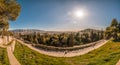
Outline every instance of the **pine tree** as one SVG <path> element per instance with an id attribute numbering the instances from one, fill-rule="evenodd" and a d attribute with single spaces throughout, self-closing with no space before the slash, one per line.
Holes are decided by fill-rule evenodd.
<path id="1" fill-rule="evenodd" d="M 116 19 L 114 18 L 111 23 L 110 27 L 117 27 L 118 23 Z"/>
<path id="2" fill-rule="evenodd" d="M 117 20 L 115 19 L 113 19 L 110 26 L 106 28 L 105 35 L 107 39 L 110 39 L 112 37 L 115 41 L 118 40 L 119 29 L 119 25 Z"/>
<path id="3" fill-rule="evenodd" d="M 16 20 L 20 13 L 21 8 L 20 5 L 15 1 L 17 0 L 0 0 L 0 28 L 2 28 L 2 31 L 7 31 L 9 27 L 9 25 L 8 21 L 12 21 Z"/>

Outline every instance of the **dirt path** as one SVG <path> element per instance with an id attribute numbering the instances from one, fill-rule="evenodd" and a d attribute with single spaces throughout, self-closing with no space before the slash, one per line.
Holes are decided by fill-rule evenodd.
<path id="1" fill-rule="evenodd" d="M 9 61 L 11 65 L 21 65 L 17 60 L 14 55 L 13 53 L 14 51 L 15 42 L 14 40 L 10 46 L 7 46 L 7 50 Z"/>
<path id="2" fill-rule="evenodd" d="M 93 46 L 82 49 L 74 51 L 66 52 L 68 53 L 64 52 L 59 52 L 51 51 L 47 51 L 39 49 L 36 48 L 28 44 L 27 44 L 20 40 L 17 40 L 22 44 L 23 44 L 27 46 L 33 50 L 34 50 L 42 54 L 53 56 L 58 57 L 70 57 L 82 55 L 87 53 L 91 51 L 100 47 L 106 43 L 108 41 L 104 40 L 98 43 L 93 47 Z"/>
<path id="3" fill-rule="evenodd" d="M 116 65 L 120 65 L 120 59 L 116 64 Z"/>

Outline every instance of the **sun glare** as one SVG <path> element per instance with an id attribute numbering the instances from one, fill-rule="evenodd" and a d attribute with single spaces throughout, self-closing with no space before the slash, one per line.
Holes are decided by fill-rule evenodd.
<path id="1" fill-rule="evenodd" d="M 84 16 L 84 12 L 82 10 L 78 10 L 74 12 L 74 16 L 79 18 L 83 18 Z"/>
<path id="2" fill-rule="evenodd" d="M 78 9 L 74 9 L 69 12 L 68 13 L 68 14 L 71 18 L 71 22 L 75 24 L 80 22 L 80 21 L 84 20 L 85 17 L 88 16 L 88 11 L 87 13 L 86 9 L 80 9 L 76 8 Z"/>

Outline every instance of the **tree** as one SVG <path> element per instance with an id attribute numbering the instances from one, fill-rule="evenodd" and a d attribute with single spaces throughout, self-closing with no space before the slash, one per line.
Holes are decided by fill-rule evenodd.
<path id="1" fill-rule="evenodd" d="M 107 39 L 110 39 L 112 37 L 115 41 L 120 39 L 119 38 L 118 35 L 119 37 L 119 30 L 120 32 L 119 27 L 120 24 L 117 23 L 119 22 L 115 19 L 113 19 L 110 26 L 106 28 L 105 35 Z"/>
<path id="2" fill-rule="evenodd" d="M 16 0 L 0 0 L 0 27 L 1 31 L 7 31 L 9 27 L 9 25 L 8 21 L 15 21 L 19 15 L 21 10 L 21 8 L 19 4 L 18 4 Z"/>
<path id="3" fill-rule="evenodd" d="M 98 36 L 100 41 L 101 38 L 102 40 L 104 36 L 103 32 L 104 33 L 102 30 L 101 32 L 97 32 L 100 34 Z"/>
<path id="4" fill-rule="evenodd" d="M 6 35 L 7 33 L 7 39 L 9 39 L 8 33 L 7 30 L 9 29 L 9 25 L 8 21 L 15 21 L 19 15 L 20 13 L 21 8 L 20 5 L 15 1 L 17 0 L 0 0 L 0 32 L 2 32 L 2 34 L 1 34 L 3 38 L 4 40 L 4 36 L 3 35 Z M 4 33 L 5 34 L 3 34 L 3 33 Z M 5 43 L 6 43 L 6 42 L 5 41 Z"/>
<path id="5" fill-rule="evenodd" d="M 80 44 L 81 42 L 80 35 L 79 31 L 75 36 L 76 42 L 76 44 Z"/>
<path id="6" fill-rule="evenodd" d="M 94 33 L 92 30 L 90 33 L 90 36 L 91 42 L 94 42 L 94 35 L 93 37 Z"/>
<path id="7" fill-rule="evenodd" d="M 105 39 L 110 39 L 112 36 L 111 32 L 110 29 L 111 31 L 110 27 L 106 27 L 105 34 Z"/>
<path id="8" fill-rule="evenodd" d="M 67 39 L 69 39 L 65 36 L 64 35 L 61 39 L 62 46 L 65 47 L 67 46 Z"/>
<path id="9" fill-rule="evenodd" d="M 34 39 L 34 43 L 38 44 L 39 42 L 38 41 L 38 37 L 36 32 L 34 32 L 33 39 Z"/>
<path id="10" fill-rule="evenodd" d="M 9 27 L 9 23 L 7 22 L 5 22 L 1 21 L 0 23 L 0 27 L 1 35 L 6 35 L 6 31 L 7 31 Z"/>
<path id="11" fill-rule="evenodd" d="M 68 38 L 68 46 L 72 47 L 75 43 L 74 35 L 72 34 L 70 34 Z"/>
<path id="12" fill-rule="evenodd" d="M 81 36 L 81 41 L 84 45 L 85 44 L 90 42 L 89 38 L 89 34 L 87 33 L 83 33 Z"/>
<path id="13" fill-rule="evenodd" d="M 118 23 L 116 19 L 114 18 L 111 23 L 110 27 L 117 27 Z"/>
<path id="14" fill-rule="evenodd" d="M 110 27 L 111 27 L 111 30 L 112 36 L 114 40 L 118 40 L 118 35 L 117 34 L 119 30 L 117 26 L 118 26 L 118 21 L 115 19 L 113 19 Z"/>
<path id="15" fill-rule="evenodd" d="M 118 25 L 119 32 L 120 34 L 120 22 Z"/>

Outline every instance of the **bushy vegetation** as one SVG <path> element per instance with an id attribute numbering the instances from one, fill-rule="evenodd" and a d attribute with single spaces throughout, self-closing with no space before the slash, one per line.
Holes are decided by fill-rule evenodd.
<path id="1" fill-rule="evenodd" d="M 17 43 L 15 47 L 15 51 L 14 53 L 17 59 L 20 61 L 21 65 L 27 65 L 25 64 L 32 65 L 115 65 L 120 58 L 120 49 L 119 51 L 120 47 L 120 42 L 116 42 L 110 41 L 108 42 L 103 46 L 99 48 L 88 53 L 87 54 L 74 57 L 68 58 L 61 58 L 53 57 L 41 54 L 36 52 L 21 44 L 17 42 Z"/>
<path id="2" fill-rule="evenodd" d="M 68 33 L 54 34 L 43 33 L 45 34 L 36 33 L 23 35 L 20 35 L 20 37 L 26 41 L 28 41 L 32 43 L 38 44 L 42 44 L 51 46 L 62 47 L 71 47 L 75 45 L 85 44 L 88 43 L 97 41 L 103 39 L 103 31 L 93 31 L 93 30 L 89 32 L 84 32 L 72 33 Z"/>
<path id="3" fill-rule="evenodd" d="M 7 55 L 7 53 L 6 49 L 2 48 L 0 48 L 0 65 L 10 65 L 9 62 Z"/>
<path id="4" fill-rule="evenodd" d="M 106 28 L 105 35 L 106 39 L 108 39 L 113 38 L 115 42 L 116 41 L 120 41 L 120 23 L 117 23 L 119 22 L 115 19 L 113 19 L 110 26 Z"/>

